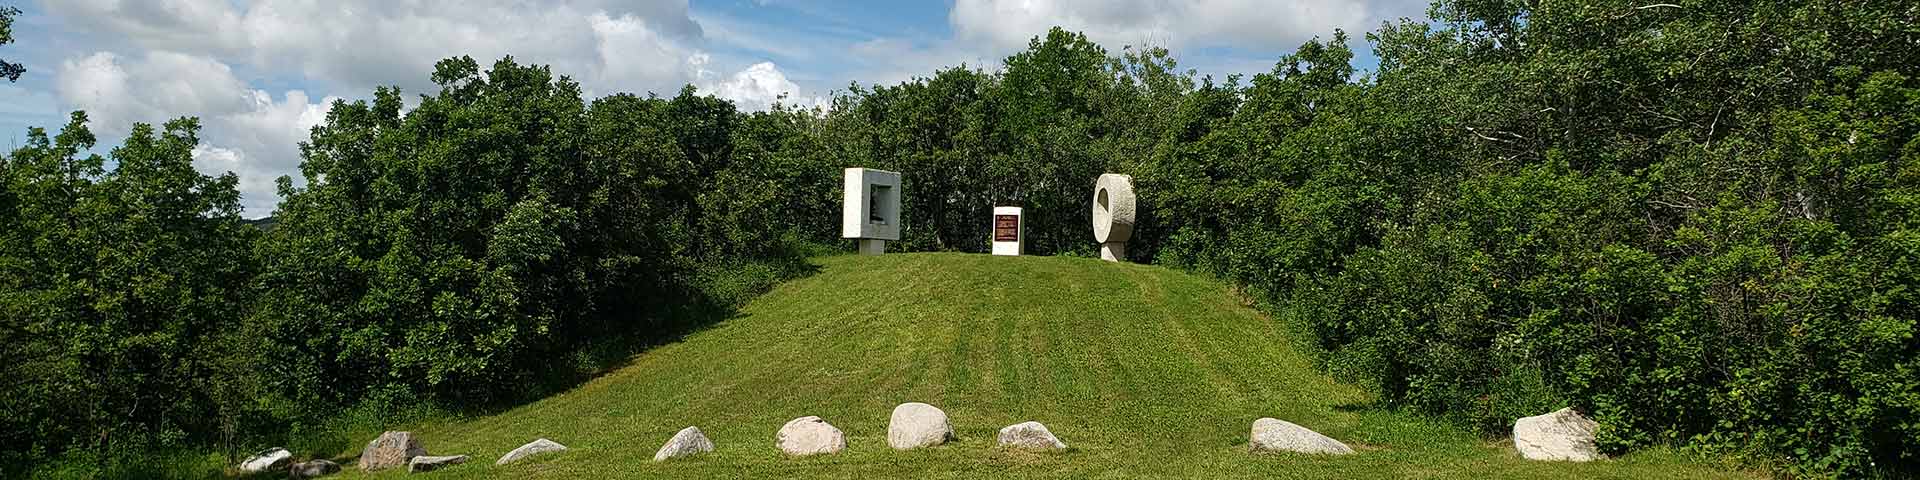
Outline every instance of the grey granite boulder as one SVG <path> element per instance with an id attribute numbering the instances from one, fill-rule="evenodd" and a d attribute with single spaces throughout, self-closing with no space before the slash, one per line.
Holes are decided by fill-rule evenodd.
<path id="1" fill-rule="evenodd" d="M 776 444 L 785 454 L 797 456 L 838 453 L 845 449 L 846 443 L 843 432 L 816 416 L 807 416 L 794 419 L 786 423 L 777 433 Z"/>
<path id="2" fill-rule="evenodd" d="M 1007 447 L 1038 450 L 1055 450 L 1066 449 L 1067 445 L 1054 436 L 1044 425 L 1038 422 L 1029 421 L 1005 427 L 999 430 L 998 437 L 999 446 Z"/>
<path id="3" fill-rule="evenodd" d="M 292 462 L 293 454 L 284 448 L 274 448 L 257 453 L 240 463 L 239 468 L 243 473 L 257 473 L 281 470 Z"/>
<path id="4" fill-rule="evenodd" d="M 1516 450 L 1525 458 L 1531 460 L 1566 461 L 1582 462 L 1603 459 L 1595 444 L 1595 431 L 1598 426 L 1597 422 L 1586 418 L 1571 408 L 1565 408 L 1551 413 L 1518 419 L 1513 426 L 1513 439 Z"/>
<path id="5" fill-rule="evenodd" d="M 444 456 L 423 456 L 415 456 L 409 461 L 408 466 L 409 473 L 418 473 L 436 470 L 450 466 L 464 463 L 470 458 L 466 455 Z"/>
<path id="6" fill-rule="evenodd" d="M 364 448 L 359 459 L 359 467 L 364 471 L 374 471 L 406 465 L 411 458 L 427 454 L 426 450 L 411 432 L 395 431 L 386 431 Z"/>
<path id="7" fill-rule="evenodd" d="M 924 403 L 912 402 L 899 405 L 892 412 L 887 436 L 889 445 L 896 450 L 904 450 L 939 445 L 955 438 L 953 431 L 946 414 L 940 409 Z"/>
<path id="8" fill-rule="evenodd" d="M 1271 418 L 1261 418 L 1254 422 L 1251 429 L 1249 447 L 1250 451 L 1258 453 L 1271 452 L 1292 452 L 1314 454 L 1330 454 L 1341 455 L 1355 453 L 1350 447 L 1341 442 L 1298 425 L 1288 422 Z"/>
<path id="9" fill-rule="evenodd" d="M 527 457 L 545 453 L 563 451 L 568 450 L 566 446 L 544 438 L 540 438 L 515 449 L 502 456 L 496 461 L 496 465 L 504 465 Z"/>
<path id="10" fill-rule="evenodd" d="M 654 460 L 661 461 L 714 451 L 714 445 L 697 427 L 691 426 L 681 430 L 657 451 Z"/>
<path id="11" fill-rule="evenodd" d="M 339 464 L 326 459 L 318 459 L 294 464 L 289 467 L 289 479 L 294 480 L 301 480 L 315 478 L 340 472 L 341 468 Z"/>

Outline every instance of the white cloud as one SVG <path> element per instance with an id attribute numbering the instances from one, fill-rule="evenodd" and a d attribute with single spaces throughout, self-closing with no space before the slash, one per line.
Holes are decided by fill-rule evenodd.
<path id="1" fill-rule="evenodd" d="M 822 106 L 828 102 L 824 98 L 800 95 L 801 87 L 789 80 L 773 62 L 760 62 L 736 73 L 729 78 L 704 88 L 716 96 L 733 101 L 741 110 L 760 111 L 770 109 L 775 102 L 807 108 Z"/>
<path id="2" fill-rule="evenodd" d="M 295 175 L 299 163 L 298 142 L 306 139 L 308 130 L 322 120 L 332 97 L 313 104 L 303 90 L 288 91 L 277 101 L 268 92 L 253 89 L 235 77 L 227 65 L 209 58 L 157 50 L 129 60 L 110 52 L 99 52 L 63 62 L 55 75 L 56 89 L 65 103 L 89 113 L 92 128 L 104 146 L 122 141 L 135 122 L 159 125 L 170 119 L 185 116 L 199 117 L 203 123 L 202 146 L 194 151 L 196 167 L 204 173 L 216 175 L 230 171 L 240 175 L 243 204 L 249 217 L 269 214 L 277 202 L 274 181 L 280 175 Z"/>
<path id="3" fill-rule="evenodd" d="M 485 63 L 511 54 L 521 62 L 552 65 L 558 72 L 572 74 L 591 90 L 669 90 L 694 79 L 683 62 L 701 43 L 701 27 L 690 18 L 685 0 L 630 2 L 607 0 L 580 0 L 559 2 L 434 0 L 347 0 L 325 1 L 275 0 L 236 3 L 229 0 L 74 0 L 50 3 L 46 8 L 79 26 L 119 34 L 140 47 L 199 55 L 258 70 L 298 75 L 356 92 L 368 92 L 375 86 L 396 84 L 414 93 L 429 93 L 432 64 L 450 56 L 469 55 Z"/>
<path id="4" fill-rule="evenodd" d="M 1283 2 L 1256 0 L 956 0 L 948 18 L 961 40 L 984 43 L 999 48 L 1019 48 L 1054 25 L 1086 33 L 1093 41 L 1112 48 L 1122 45 L 1159 45 L 1173 47 L 1233 46 L 1238 48 L 1288 50 L 1315 36 L 1328 36 L 1336 27 L 1355 33 L 1369 30 L 1390 15 L 1408 11 L 1409 0 L 1294 0 Z"/>

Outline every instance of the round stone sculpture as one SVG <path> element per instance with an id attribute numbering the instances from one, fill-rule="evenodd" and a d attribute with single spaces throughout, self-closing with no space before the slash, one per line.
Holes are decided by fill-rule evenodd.
<path id="1" fill-rule="evenodd" d="M 1092 207 L 1092 215 L 1095 240 L 1101 243 L 1124 243 L 1130 240 L 1136 218 L 1136 200 L 1131 176 L 1119 174 L 1103 174 L 1097 178 Z"/>

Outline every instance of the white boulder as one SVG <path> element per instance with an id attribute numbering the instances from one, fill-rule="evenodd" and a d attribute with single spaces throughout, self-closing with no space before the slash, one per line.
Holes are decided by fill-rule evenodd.
<path id="1" fill-rule="evenodd" d="M 373 471 L 405 465 L 414 457 L 426 454 L 426 450 L 411 432 L 397 431 L 386 431 L 364 448 L 359 459 L 359 467 L 364 471 Z"/>
<path id="2" fill-rule="evenodd" d="M 293 454 L 284 448 L 274 448 L 257 453 L 239 464 L 239 469 L 245 473 L 255 473 L 282 470 L 292 462 Z"/>
<path id="3" fill-rule="evenodd" d="M 318 459 L 294 464 L 289 467 L 289 478 L 293 480 L 301 480 L 315 478 L 340 472 L 341 468 L 337 463 L 323 459 Z"/>
<path id="4" fill-rule="evenodd" d="M 889 445 L 896 450 L 905 450 L 942 444 L 955 438 L 952 428 L 944 411 L 925 403 L 911 402 L 897 406 L 892 412 L 887 436 Z"/>
<path id="5" fill-rule="evenodd" d="M 672 438 L 657 451 L 653 461 L 661 461 L 689 456 L 714 451 L 714 445 L 697 427 L 691 426 L 677 432 Z"/>
<path id="6" fill-rule="evenodd" d="M 1052 434 L 1047 427 L 1038 422 L 1030 421 L 1008 426 L 999 430 L 998 437 L 999 446 L 1007 447 L 1040 450 L 1055 450 L 1066 449 L 1067 445 Z"/>
<path id="7" fill-rule="evenodd" d="M 534 441 L 519 447 L 502 456 L 496 461 L 496 465 L 504 465 L 533 455 L 568 450 L 566 446 L 544 438 L 540 438 Z"/>
<path id="8" fill-rule="evenodd" d="M 1341 442 L 1296 424 L 1271 418 L 1261 418 L 1254 422 L 1251 429 L 1249 447 L 1251 452 L 1293 452 L 1313 454 L 1330 454 L 1341 455 L 1355 453 L 1350 447 Z"/>
<path id="9" fill-rule="evenodd" d="M 1584 462 L 1606 458 L 1596 450 L 1595 434 L 1598 424 L 1570 408 L 1564 408 L 1554 412 L 1537 416 L 1521 418 L 1516 421 L 1513 428 L 1513 439 L 1516 450 L 1525 458 L 1531 460 L 1564 461 Z"/>
<path id="10" fill-rule="evenodd" d="M 797 456 L 837 453 L 845 449 L 846 444 L 843 432 L 816 416 L 805 416 L 788 421 L 777 433 L 776 444 L 786 454 Z"/>
<path id="11" fill-rule="evenodd" d="M 450 466 L 464 463 L 470 458 L 466 455 L 444 456 L 423 456 L 414 457 L 408 461 L 408 469 L 409 473 L 418 473 L 436 470 Z"/>

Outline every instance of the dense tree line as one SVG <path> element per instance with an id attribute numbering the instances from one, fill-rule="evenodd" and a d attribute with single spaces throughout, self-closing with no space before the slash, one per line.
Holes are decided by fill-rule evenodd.
<path id="1" fill-rule="evenodd" d="M 506 59 L 485 70 L 467 57 L 442 61 L 433 77 L 441 88 L 404 109 L 401 92 L 382 88 L 368 101 L 336 104 L 303 147 L 304 187 L 284 178 L 275 228 L 262 234 L 238 219 L 233 179 L 192 173 L 193 121 L 138 128 L 105 169 L 80 116 L 57 136 L 37 131 L 0 169 L 0 292 L 7 379 L 4 455 L 21 463 L 57 454 L 172 445 L 259 445 L 348 409 L 389 410 L 408 403 L 492 406 L 559 389 L 625 353 L 716 317 L 771 282 L 800 271 L 817 246 L 846 250 L 836 232 L 840 167 L 869 166 L 904 172 L 902 250 L 985 251 L 993 205 L 1026 206 L 1030 253 L 1090 255 L 1087 195 L 1098 173 L 1134 174 L 1144 203 L 1132 259 L 1192 269 L 1234 281 L 1319 353 L 1326 369 L 1377 392 L 1384 406 L 1436 414 L 1496 436 L 1516 419 L 1571 404 L 1599 420 L 1605 451 L 1673 444 L 1738 455 L 1804 475 L 1895 476 L 1920 471 L 1920 289 L 1920 8 L 1900 2 L 1701 1 L 1651 4 L 1613 0 L 1438 0 L 1430 22 L 1393 22 L 1367 34 L 1379 67 L 1357 72 L 1345 32 L 1309 42 L 1254 77 L 1199 78 L 1161 48 L 1107 49 L 1056 28 L 992 69 L 955 66 L 898 85 L 852 87 L 825 109 L 748 113 L 688 89 L 671 98 L 616 95 L 588 101 L 569 79 Z"/>

